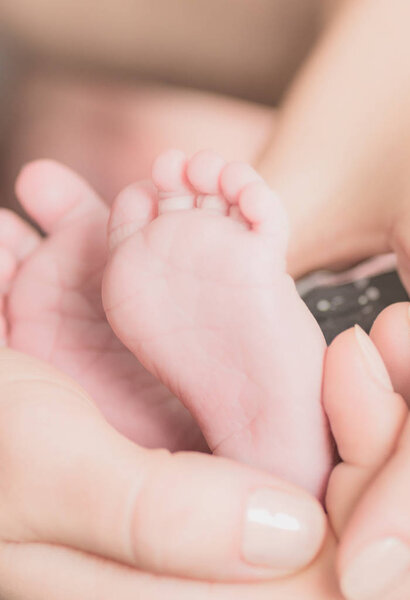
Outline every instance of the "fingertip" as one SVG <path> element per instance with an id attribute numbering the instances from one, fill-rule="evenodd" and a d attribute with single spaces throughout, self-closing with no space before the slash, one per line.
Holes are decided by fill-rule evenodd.
<path id="1" fill-rule="evenodd" d="M 299 571 L 312 562 L 322 547 L 327 531 L 327 521 L 322 507 L 317 500 L 304 491 L 265 473 L 220 457 L 212 457 L 189 453 L 177 453 L 155 461 L 155 478 L 149 477 L 140 498 L 136 512 L 134 545 L 138 564 L 152 571 L 153 565 L 175 575 L 212 580 L 252 582 L 265 581 Z M 160 547 L 153 548 L 150 556 L 144 550 L 151 539 L 154 524 L 163 533 Z M 167 501 L 161 512 L 155 513 L 152 508 L 164 494 L 166 488 Z M 175 552 L 175 546 L 170 542 L 177 534 L 179 542 L 179 553 Z M 201 548 L 192 546 L 192 538 L 201 539 Z M 151 463 L 151 451 L 147 451 L 147 465 Z M 181 482 L 180 486 L 171 485 L 174 481 Z M 160 562 L 157 553 L 160 548 Z"/>
<path id="2" fill-rule="evenodd" d="M 369 338 L 361 329 L 356 327 L 341 333 L 331 344 L 326 354 L 323 393 L 323 402 L 340 455 L 345 462 L 354 465 L 368 467 L 375 465 L 388 454 L 402 426 L 405 410 L 403 399 L 393 391 L 388 373 L 376 348 Z"/>
<path id="3" fill-rule="evenodd" d="M 410 371 L 408 367 L 410 363 L 410 303 L 406 302 L 400 302 L 392 305 L 384 309 L 377 317 L 370 332 L 370 336 L 382 357 L 390 375 L 395 390 L 403 396 L 409 406 L 410 402 Z"/>

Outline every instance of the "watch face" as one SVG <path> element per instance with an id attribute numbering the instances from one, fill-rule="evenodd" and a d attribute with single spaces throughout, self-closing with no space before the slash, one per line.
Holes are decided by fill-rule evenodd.
<path id="1" fill-rule="evenodd" d="M 343 283 L 320 283 L 312 281 L 311 289 L 306 289 L 306 284 L 299 289 L 303 299 L 321 327 L 328 344 L 341 332 L 357 324 L 361 326 L 368 333 L 376 317 L 384 308 L 396 302 L 409 301 L 409 297 L 400 280 L 396 270 L 389 271 L 348 281 L 344 278 Z"/>

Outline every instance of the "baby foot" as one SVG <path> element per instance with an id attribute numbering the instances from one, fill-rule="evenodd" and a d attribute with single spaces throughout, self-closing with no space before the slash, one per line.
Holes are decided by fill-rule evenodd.
<path id="1" fill-rule="evenodd" d="M 88 391 L 112 425 L 132 440 L 151 447 L 167 447 L 172 450 L 204 448 L 203 439 L 190 414 L 170 392 L 152 376 L 118 340 L 106 320 L 101 300 L 101 281 L 106 259 L 106 230 L 109 212 L 107 207 L 83 181 L 67 169 L 47 160 L 28 165 L 20 175 L 17 185 L 17 195 L 28 214 L 47 234 L 44 240 L 26 223 L 15 214 L 6 210 L 0 211 L 0 289 L 3 294 L 3 301 L 0 307 L 0 333 L 10 347 L 48 361 L 70 375 Z"/>
<path id="2" fill-rule="evenodd" d="M 297 293 L 293 281 L 285 272 L 287 222 L 282 205 L 251 167 L 238 163 L 225 164 L 220 157 L 210 152 L 200 152 L 188 161 L 179 151 L 170 151 L 158 157 L 153 168 L 154 188 L 137 186 L 114 204 L 109 225 L 112 254 L 104 277 L 103 299 L 108 319 L 119 337 L 147 368 L 160 379 L 181 399 L 198 421 L 213 452 L 265 468 L 318 494 L 322 494 L 331 463 L 331 449 L 327 427 L 321 404 L 321 385 L 325 343 L 319 327 Z"/>

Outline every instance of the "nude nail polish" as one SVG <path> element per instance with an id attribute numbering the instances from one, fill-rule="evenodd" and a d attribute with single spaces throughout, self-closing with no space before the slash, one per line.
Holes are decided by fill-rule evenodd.
<path id="1" fill-rule="evenodd" d="M 256 566 L 269 568 L 281 573 L 296 571 L 310 563 L 320 548 L 323 540 L 325 528 L 325 521 L 323 511 L 319 504 L 308 497 L 268 488 L 256 490 L 252 495 L 247 506 L 242 549 L 243 557 L 246 562 Z"/>
<path id="2" fill-rule="evenodd" d="M 410 547 L 398 538 L 390 537 L 373 543 L 363 550 L 348 566 L 341 579 L 341 587 L 344 597 L 348 600 L 376 600 L 385 598 L 388 593 L 398 587 L 403 578 L 410 572 Z"/>
<path id="3" fill-rule="evenodd" d="M 372 377 L 376 382 L 388 391 L 393 392 L 393 387 L 389 375 L 382 359 L 376 347 L 368 335 L 363 330 L 360 326 L 355 325 L 354 330 L 357 341 L 362 353 L 362 355 L 366 363 Z"/>

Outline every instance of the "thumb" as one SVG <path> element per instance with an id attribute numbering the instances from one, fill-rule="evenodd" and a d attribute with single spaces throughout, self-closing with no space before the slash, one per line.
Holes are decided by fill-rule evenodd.
<path id="1" fill-rule="evenodd" d="M 325 517 L 318 502 L 306 493 L 269 475 L 221 458 L 191 453 L 172 455 L 165 451 L 146 450 L 129 442 L 108 425 L 82 391 L 66 377 L 37 361 L 4 349 L 0 354 L 0 460 L 2 466 L 2 485 L 0 495 L 0 536 L 8 541 L 32 543 L 42 542 L 66 546 L 102 556 L 149 572 L 214 580 L 257 581 L 296 571 L 310 563 L 320 549 L 325 531 Z"/>
<path id="2" fill-rule="evenodd" d="M 341 577 L 341 585 L 348 600 L 365 600 L 369 598 L 383 598 L 383 600 L 399 600 L 410 597 L 410 487 L 409 483 L 410 465 L 410 424 L 407 407 L 404 412 L 405 427 L 393 438 L 394 442 L 386 461 L 380 468 L 371 484 L 359 501 L 350 519 L 341 541 L 339 553 L 339 570 Z M 388 365 L 392 380 L 403 393 L 409 392 L 408 375 L 410 344 L 408 333 L 408 303 L 393 305 L 381 313 L 371 332 L 371 336 Z M 395 402 L 391 397 L 389 419 L 393 413 Z M 385 421 L 385 432 L 390 421 Z"/>

